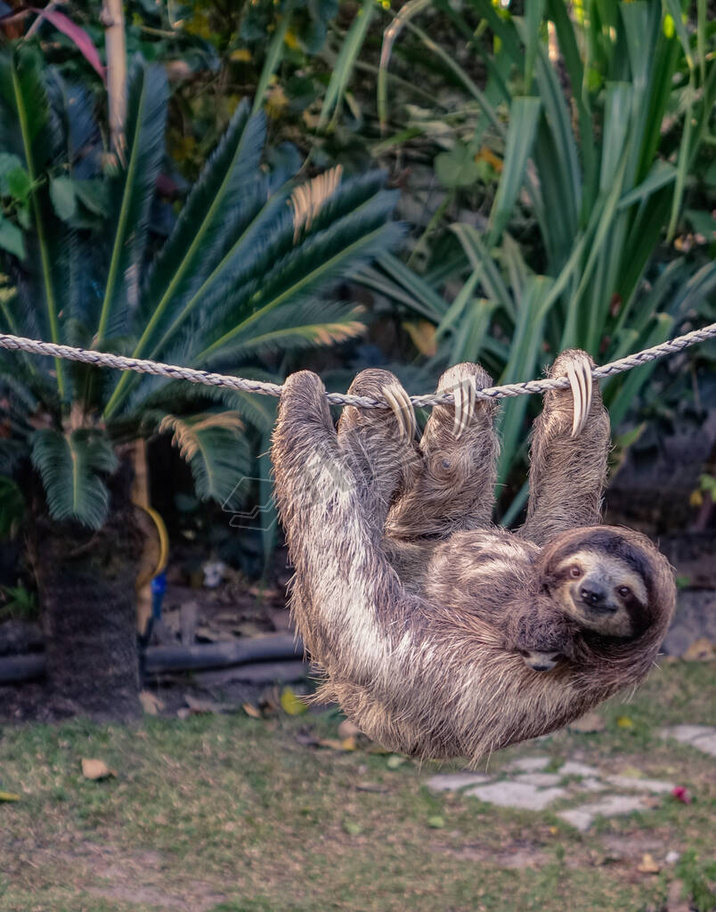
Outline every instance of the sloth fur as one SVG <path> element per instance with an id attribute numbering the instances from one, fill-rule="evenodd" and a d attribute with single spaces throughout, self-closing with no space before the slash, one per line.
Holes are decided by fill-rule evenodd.
<path id="1" fill-rule="evenodd" d="M 272 451 L 279 511 L 295 571 L 291 609 L 307 650 L 326 678 L 318 697 L 336 701 L 365 734 L 393 750 L 426 758 L 468 757 L 472 762 L 496 749 L 559 729 L 623 687 L 635 686 L 651 669 L 676 604 L 672 568 L 647 538 L 637 532 L 598 525 L 607 468 L 609 420 L 596 388 L 581 433 L 571 436 L 573 405 L 571 390 L 549 391 L 535 429 L 531 450 L 530 493 L 526 522 L 513 534 L 491 524 L 498 444 L 493 427 L 495 403 L 479 399 L 468 412 L 464 428 L 457 434 L 455 406 L 435 406 L 419 444 L 402 430 L 413 425 L 397 406 L 408 400 L 393 374 L 370 369 L 358 375 L 349 392 L 392 401 L 394 409 L 344 409 L 336 433 L 320 379 L 308 370 L 289 376 L 284 388 Z M 452 367 L 441 379 L 440 390 L 491 386 L 490 377 L 477 365 Z M 564 352 L 551 369 L 557 377 L 586 362 L 584 352 Z"/>

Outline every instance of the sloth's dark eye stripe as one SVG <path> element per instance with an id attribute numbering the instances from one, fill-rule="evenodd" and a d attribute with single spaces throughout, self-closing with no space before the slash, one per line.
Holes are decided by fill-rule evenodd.
<path id="1" fill-rule="evenodd" d="M 613 532 L 606 530 L 590 529 L 580 541 L 567 543 L 553 555 L 553 560 L 557 565 L 579 550 L 590 550 L 599 552 L 616 558 L 623 562 L 628 568 L 639 575 L 645 581 L 649 579 L 649 565 L 644 556 L 637 549 Z M 567 574 L 566 568 L 563 575 Z"/>

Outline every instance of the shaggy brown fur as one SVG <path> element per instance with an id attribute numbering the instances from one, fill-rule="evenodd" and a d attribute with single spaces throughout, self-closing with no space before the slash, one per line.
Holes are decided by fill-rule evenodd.
<path id="1" fill-rule="evenodd" d="M 490 525 L 497 453 L 493 403 L 478 402 L 462 435 L 455 435 L 453 406 L 435 407 L 419 445 L 400 431 L 399 411 L 344 409 L 336 434 L 319 377 L 304 371 L 287 378 L 272 448 L 278 504 L 296 574 L 292 604 L 297 626 L 312 657 L 327 675 L 321 697 L 339 701 L 347 715 L 370 737 L 395 750 L 432 759 L 465 756 L 474 761 L 492 750 L 555 730 L 620 689 L 638 683 L 650 669 L 675 607 L 675 587 L 668 563 L 645 537 L 633 531 L 598 526 L 609 442 L 608 418 L 596 390 L 585 429 L 571 438 L 572 398 L 570 390 L 548 392 L 532 445 L 531 493 L 526 525 L 515 535 Z M 394 403 L 406 402 L 404 391 L 388 371 L 364 371 L 351 386 L 352 393 L 380 397 L 386 390 Z M 491 385 L 490 378 L 475 365 L 460 365 L 443 376 L 442 390 L 471 378 L 479 386 Z M 563 656 L 546 675 L 527 667 L 533 653 Z M 566 351 L 553 365 L 559 375 L 584 354 Z"/>

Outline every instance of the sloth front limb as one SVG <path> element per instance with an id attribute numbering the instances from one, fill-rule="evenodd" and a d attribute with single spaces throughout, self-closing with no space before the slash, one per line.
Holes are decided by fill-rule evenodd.
<path id="1" fill-rule="evenodd" d="M 390 511 L 386 529 L 391 538 L 400 541 L 418 541 L 422 539 L 443 539 L 457 531 L 489 527 L 493 507 L 498 443 L 493 425 L 497 402 L 475 399 L 474 391 L 493 385 L 491 378 L 478 364 L 464 363 L 451 368 L 440 377 L 438 392 L 453 392 L 456 404 L 435 406 L 425 428 L 420 445 L 422 463 L 412 482 L 412 486 L 401 496 Z"/>
<path id="2" fill-rule="evenodd" d="M 545 394 L 543 411 L 535 423 L 530 458 L 530 493 L 526 520 L 519 534 L 541 546 L 561 532 L 577 527 L 596 525 L 601 522 L 601 503 L 607 476 L 607 461 L 610 443 L 610 423 L 598 385 L 592 387 L 590 371 L 595 364 L 587 353 L 579 350 L 566 350 L 556 359 L 549 374 L 554 377 L 569 376 L 573 381 L 571 388 L 550 391 Z"/>
<path id="3" fill-rule="evenodd" d="M 380 513 L 383 508 L 384 494 L 375 495 L 370 485 L 366 485 L 354 449 L 344 450 L 333 426 L 322 383 L 316 375 L 305 371 L 290 376 L 284 385 L 272 447 L 277 503 L 296 577 L 292 608 L 299 632 L 314 660 L 336 679 L 348 679 L 378 685 L 390 672 L 390 655 L 401 640 L 414 607 L 383 552 Z"/>

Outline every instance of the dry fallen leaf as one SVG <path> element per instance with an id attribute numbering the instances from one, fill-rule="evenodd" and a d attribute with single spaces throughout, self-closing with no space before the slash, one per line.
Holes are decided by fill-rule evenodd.
<path id="1" fill-rule="evenodd" d="M 163 701 L 150 691 L 141 691 L 139 696 L 140 702 L 143 708 L 144 712 L 150 715 L 157 716 L 164 707 Z"/>
<path id="2" fill-rule="evenodd" d="M 248 702 L 244 703 L 242 707 L 245 713 L 250 717 L 256 719 L 261 719 L 262 715 L 259 709 Z"/>
<path id="3" fill-rule="evenodd" d="M 569 730 L 578 733 L 595 733 L 603 731 L 606 726 L 604 719 L 598 714 L 594 712 L 590 712 L 568 725 Z"/>
<path id="4" fill-rule="evenodd" d="M 627 716 L 619 716 L 616 721 L 617 726 L 621 728 L 633 728 L 634 724 L 631 718 Z"/>
<path id="5" fill-rule="evenodd" d="M 338 734 L 339 738 L 344 739 L 357 736 L 361 734 L 360 728 L 352 722 L 347 719 L 340 723 L 338 730 Z"/>
<path id="6" fill-rule="evenodd" d="M 185 694 L 185 701 L 189 709 L 192 714 L 215 713 L 222 713 L 222 706 L 214 701 L 205 699 L 195 698 L 189 694 Z"/>
<path id="7" fill-rule="evenodd" d="M 683 660 L 690 661 L 708 661 L 716 657 L 716 647 L 707 638 L 703 637 L 692 642 L 682 656 Z"/>
<path id="8" fill-rule="evenodd" d="M 290 688 L 286 686 L 281 693 L 280 700 L 280 704 L 283 710 L 289 715 L 295 716 L 305 713 L 308 709 L 307 703 L 302 699 Z"/>
<path id="9" fill-rule="evenodd" d="M 99 780 L 116 776 L 116 772 L 112 770 L 101 760 L 95 759 L 81 758 L 81 764 L 82 774 L 86 779 L 93 780 Z"/>
<path id="10" fill-rule="evenodd" d="M 641 863 L 637 866 L 637 870 L 642 873 L 649 874 L 658 874 L 660 871 L 660 867 L 656 862 L 651 854 L 645 853 L 642 858 Z"/>

